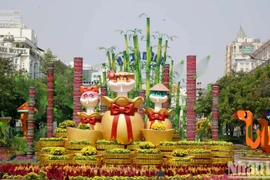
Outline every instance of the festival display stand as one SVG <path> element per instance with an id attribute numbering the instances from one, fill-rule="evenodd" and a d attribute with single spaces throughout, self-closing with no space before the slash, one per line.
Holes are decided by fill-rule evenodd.
<path id="1" fill-rule="evenodd" d="M 65 141 L 65 139 L 61 138 L 40 138 L 39 142 L 38 142 L 36 147 L 37 153 L 37 158 L 38 160 L 42 160 L 43 156 L 43 153 L 40 151 L 44 148 L 49 147 L 64 147 Z"/>
<path id="2" fill-rule="evenodd" d="M 40 161 L 40 164 L 43 165 L 54 165 L 52 164 L 59 165 L 63 165 L 70 164 L 71 160 L 73 159 L 73 155 L 64 155 L 66 150 L 64 147 L 51 147 L 49 148 L 43 148 L 42 151 L 43 152 L 42 157 Z"/>
<path id="3" fill-rule="evenodd" d="M 97 149 L 93 146 L 87 146 L 83 148 L 82 148 L 80 152 L 81 153 L 75 153 L 75 155 L 73 159 L 72 164 L 81 165 L 96 165 L 101 164 L 101 160 L 102 156 L 98 155 L 97 154 Z"/>
<path id="4" fill-rule="evenodd" d="M 188 151 L 186 150 L 180 149 L 176 149 L 170 154 L 172 155 L 166 156 L 167 160 L 167 164 L 170 165 L 175 166 L 179 166 L 192 165 L 194 157 L 195 156 L 188 156 Z"/>
<path id="5" fill-rule="evenodd" d="M 99 140 L 96 142 L 97 154 L 99 155 L 103 155 L 105 150 L 110 149 L 120 148 L 124 149 L 125 147 L 125 145 L 119 144 L 120 143 L 113 141 L 105 140 L 101 139 L 103 140 Z"/>
<path id="6" fill-rule="evenodd" d="M 92 144 L 88 141 L 84 140 L 81 140 L 77 141 L 66 141 L 65 145 L 66 151 L 67 149 L 66 154 L 71 154 L 80 153 L 81 150 L 85 147 L 90 145 Z"/>
<path id="7" fill-rule="evenodd" d="M 103 161 L 104 164 L 108 164 L 123 165 L 130 165 L 132 164 L 131 151 L 127 149 L 119 148 L 116 148 L 112 149 L 108 149 L 104 151 L 103 158 L 104 158 Z"/>
<path id="8" fill-rule="evenodd" d="M 158 143 L 160 144 L 156 147 L 161 150 L 161 154 L 164 156 L 170 156 L 173 150 L 174 150 L 179 148 L 176 143 L 177 142 L 167 141 L 163 141 Z"/>
<path id="9" fill-rule="evenodd" d="M 195 165 L 198 164 L 204 165 L 211 164 L 212 164 L 212 157 L 211 150 L 197 149 L 192 149 L 188 150 L 188 156 L 193 156 L 194 157 L 193 162 Z"/>
<path id="10" fill-rule="evenodd" d="M 234 147 L 232 146 L 210 146 L 212 157 L 212 162 L 216 164 L 221 163 L 221 164 L 228 163 L 229 161 L 233 162 L 234 160 L 234 153 L 233 151 Z"/>
<path id="11" fill-rule="evenodd" d="M 162 155 L 160 150 L 155 148 L 155 146 L 152 142 L 146 141 L 145 142 L 141 142 L 139 145 L 139 149 L 137 149 L 136 148 L 133 162 L 134 164 L 143 165 L 161 165 L 163 162 Z"/>

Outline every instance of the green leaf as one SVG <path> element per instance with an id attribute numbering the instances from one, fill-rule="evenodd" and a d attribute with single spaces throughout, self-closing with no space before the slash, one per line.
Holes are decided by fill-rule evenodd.
<path id="1" fill-rule="evenodd" d="M 248 137 L 251 138 L 251 126 L 249 124 L 248 129 Z"/>
<path id="2" fill-rule="evenodd" d="M 0 128 L 3 124 L 3 122 L 0 122 Z"/>
<path id="3" fill-rule="evenodd" d="M 208 84 L 207 87 L 208 90 L 211 90 L 212 88 L 212 84 Z"/>
<path id="4" fill-rule="evenodd" d="M 210 60 L 210 55 L 208 55 L 207 58 L 207 60 Z"/>
<path id="5" fill-rule="evenodd" d="M 197 105 L 194 105 L 193 110 L 197 110 L 198 109 Z"/>
<path id="6" fill-rule="evenodd" d="M 184 64 L 184 60 L 183 60 L 179 62 L 181 63 L 179 64 Z"/>
<path id="7" fill-rule="evenodd" d="M 197 75 L 194 75 L 194 79 L 197 79 Z"/>

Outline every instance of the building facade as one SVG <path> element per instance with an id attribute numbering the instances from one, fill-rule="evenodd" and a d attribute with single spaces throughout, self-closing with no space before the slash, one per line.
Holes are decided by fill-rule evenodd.
<path id="1" fill-rule="evenodd" d="M 255 51 L 250 55 L 250 59 L 252 59 L 253 63 L 253 69 L 254 69 L 259 66 L 262 67 L 266 65 L 266 64 L 270 64 L 270 39 L 267 41 Z"/>
<path id="2" fill-rule="evenodd" d="M 225 74 L 226 75 L 231 75 L 234 73 L 241 72 L 239 71 L 247 72 L 251 71 L 254 68 L 252 60 L 250 60 L 249 55 L 251 54 L 263 44 L 260 41 L 260 39 L 247 37 L 246 33 L 244 31 L 240 25 L 240 27 L 239 31 L 234 41 L 228 45 L 227 44 L 226 51 Z"/>
<path id="3" fill-rule="evenodd" d="M 11 60 L 16 64 L 17 70 L 22 69 L 26 71 L 31 77 L 35 79 L 41 77 L 42 75 L 40 71 L 41 64 L 41 60 L 43 56 L 44 51 L 38 47 L 37 41 L 37 37 L 35 33 L 32 29 L 26 28 L 22 22 L 20 12 L 16 11 L 0 11 L 0 59 L 6 58 Z"/>

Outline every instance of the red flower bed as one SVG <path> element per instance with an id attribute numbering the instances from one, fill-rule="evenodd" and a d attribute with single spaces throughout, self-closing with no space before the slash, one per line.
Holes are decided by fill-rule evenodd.
<path id="1" fill-rule="evenodd" d="M 179 175 L 185 175 L 189 174 L 190 176 L 194 176 L 202 174 L 220 175 L 224 175 L 224 171 L 227 167 L 227 164 L 221 165 L 220 164 L 216 165 L 211 165 L 189 166 L 176 166 L 178 167 L 168 166 L 115 166 L 71 166 L 67 165 L 63 166 L 45 166 L 26 164 L 28 165 L 6 164 L 1 166 L 0 167 L 0 178 L 3 178 L 4 174 L 13 175 L 13 176 L 20 175 L 24 176 L 32 172 L 39 174 L 41 171 L 46 173 L 48 179 L 55 179 L 60 180 L 69 179 L 69 177 L 75 177 L 79 176 L 90 177 L 100 176 L 111 177 L 117 176 L 126 177 L 138 177 L 142 176 L 149 177 L 155 177 L 161 171 L 165 177 L 171 177 Z"/>

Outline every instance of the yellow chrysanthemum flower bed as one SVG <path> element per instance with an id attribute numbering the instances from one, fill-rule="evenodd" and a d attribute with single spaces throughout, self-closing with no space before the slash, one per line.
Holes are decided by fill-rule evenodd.
<path id="1" fill-rule="evenodd" d="M 156 130 L 162 131 L 166 130 L 166 125 L 160 122 L 154 122 L 151 127 L 151 129 Z"/>
<path id="2" fill-rule="evenodd" d="M 177 157 L 183 157 L 187 155 L 188 153 L 188 151 L 187 150 L 179 149 L 175 149 L 174 151 L 173 149 L 172 156 Z"/>
<path id="3" fill-rule="evenodd" d="M 51 151 L 54 147 L 45 147 L 41 149 L 41 152 L 46 153 L 50 153 Z"/>
<path id="4" fill-rule="evenodd" d="M 211 154 L 211 150 L 199 149 L 191 149 L 187 150 L 188 152 L 188 154 Z"/>
<path id="5" fill-rule="evenodd" d="M 96 157 L 92 156 L 75 156 L 74 160 L 81 160 L 85 161 L 92 160 L 93 161 L 97 160 Z"/>
<path id="6" fill-rule="evenodd" d="M 97 149 L 95 147 L 91 146 L 86 146 L 88 147 L 84 147 L 81 151 L 82 155 L 87 156 L 96 155 L 97 153 Z"/>
<path id="7" fill-rule="evenodd" d="M 40 141 L 64 141 L 64 139 L 60 137 L 61 138 L 40 138 Z"/>
<path id="8" fill-rule="evenodd" d="M 71 127 L 75 127 L 75 125 L 76 125 L 74 121 L 70 120 L 64 120 L 63 122 L 59 124 L 59 127 L 62 128 Z"/>
<path id="9" fill-rule="evenodd" d="M 152 143 L 148 141 L 143 141 L 145 142 L 140 142 L 139 144 L 139 148 L 142 149 L 148 149 L 155 148 L 155 145 Z"/>
<path id="10" fill-rule="evenodd" d="M 84 130 L 90 130 L 91 129 L 89 125 L 85 124 L 79 124 L 81 125 L 77 128 Z"/>
<path id="11" fill-rule="evenodd" d="M 75 141 L 71 140 L 70 142 L 69 140 L 69 144 L 74 145 L 91 145 L 91 142 L 90 142 L 86 140 L 81 140 Z"/>
<path id="12" fill-rule="evenodd" d="M 50 154 L 55 155 L 63 155 L 65 153 L 66 149 L 63 147 L 53 147 L 55 148 L 51 148 Z"/>
<path id="13" fill-rule="evenodd" d="M 160 150 L 156 149 L 139 149 L 137 152 L 140 154 L 160 154 L 161 153 Z"/>
<path id="14" fill-rule="evenodd" d="M 102 140 L 97 140 L 96 144 L 103 144 L 110 145 L 108 144 L 112 145 L 111 144 L 115 145 L 116 144 L 120 144 L 116 141 L 112 141 L 101 139 Z"/>
<path id="15" fill-rule="evenodd" d="M 57 133 L 67 133 L 67 130 L 63 128 L 56 128 L 54 132 Z"/>
<path id="16" fill-rule="evenodd" d="M 69 156 L 63 155 L 64 156 L 52 155 L 51 157 L 50 155 L 48 159 L 51 160 L 69 160 Z"/>
<path id="17" fill-rule="evenodd" d="M 113 148 L 115 149 L 109 149 L 105 150 L 105 153 L 110 154 L 129 154 L 131 151 L 127 149 L 117 148 Z"/>

